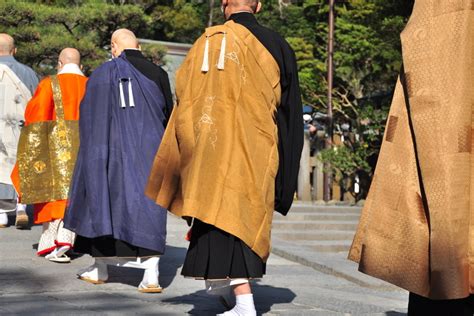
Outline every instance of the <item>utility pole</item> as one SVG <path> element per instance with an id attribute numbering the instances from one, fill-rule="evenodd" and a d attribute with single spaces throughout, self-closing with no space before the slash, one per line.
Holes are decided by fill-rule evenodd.
<path id="1" fill-rule="evenodd" d="M 335 18 L 335 0 L 329 0 L 329 21 L 328 44 L 327 77 L 328 87 L 327 100 L 328 98 L 327 111 L 327 130 L 326 149 L 331 149 L 333 140 L 333 101 L 332 92 L 333 88 L 334 68 L 333 58 L 334 50 L 334 40 Z M 325 168 L 326 170 L 324 176 L 324 199 L 326 202 L 332 199 L 331 195 L 332 183 L 332 174 L 330 171 L 329 164 L 326 164 Z"/>
<path id="2" fill-rule="evenodd" d="M 209 12 L 208 27 L 212 27 L 213 25 L 213 13 L 215 0 L 210 0 L 209 3 Z"/>

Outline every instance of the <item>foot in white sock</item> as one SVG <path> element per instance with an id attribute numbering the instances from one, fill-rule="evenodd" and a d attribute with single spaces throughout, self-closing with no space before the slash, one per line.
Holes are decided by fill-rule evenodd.
<path id="1" fill-rule="evenodd" d="M 139 291 L 143 293 L 161 293 L 162 289 L 159 284 L 159 257 L 153 257 L 143 262 L 143 266 L 146 267 L 144 272 L 144 276 L 138 288 Z"/>
<path id="2" fill-rule="evenodd" d="M 45 260 L 46 259 L 53 262 L 62 263 L 68 263 L 72 260 L 65 254 L 70 248 L 69 246 L 61 246 L 63 247 L 58 247 L 56 248 L 50 253 L 45 256 Z"/>
<path id="3" fill-rule="evenodd" d="M 26 205 L 24 204 L 18 203 L 16 209 L 16 215 L 15 226 L 20 229 L 27 228 L 29 223 L 29 219 L 27 214 L 26 211 Z"/>
<path id="4" fill-rule="evenodd" d="M 78 275 L 79 279 L 83 280 L 90 283 L 97 284 L 103 284 L 108 278 L 108 274 L 107 265 L 99 259 L 96 259 L 95 263 L 91 266 L 83 270 L 78 272 Z"/>
<path id="5" fill-rule="evenodd" d="M 255 307 L 253 298 L 253 294 L 243 294 L 241 295 L 237 295 L 236 298 L 236 304 L 234 308 L 222 314 L 218 314 L 218 316 L 255 316 L 257 315 Z"/>
<path id="6" fill-rule="evenodd" d="M 0 228 L 4 228 L 8 226 L 8 218 L 7 213 L 3 212 L 1 213 L 0 214 Z"/>

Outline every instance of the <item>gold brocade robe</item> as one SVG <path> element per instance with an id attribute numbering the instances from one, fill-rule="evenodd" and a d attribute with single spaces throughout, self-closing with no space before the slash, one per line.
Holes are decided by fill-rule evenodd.
<path id="1" fill-rule="evenodd" d="M 404 70 L 397 85 L 373 182 L 349 256 L 351 260 L 358 262 L 360 271 L 381 279 L 420 295 L 434 299 L 452 299 L 463 298 L 474 292 L 474 185 L 474 161 L 472 155 L 472 136 L 474 95 L 474 0 L 417 0 L 411 17 L 401 36 L 402 41 Z"/>
<path id="2" fill-rule="evenodd" d="M 269 52 L 244 26 L 228 21 L 224 25 L 208 28 L 203 36 L 197 40 L 177 74 L 176 87 L 178 105 L 173 112 L 153 166 L 146 193 L 152 199 L 178 216 L 193 217 L 219 228 L 239 238 L 264 260 L 268 257 L 270 249 L 270 231 L 274 208 L 275 178 L 278 167 L 278 135 L 274 115 L 280 100 L 280 81 L 279 66 Z M 223 60 L 224 69 L 217 69 Z M 209 71 L 203 71 L 204 64 L 208 66 Z"/>

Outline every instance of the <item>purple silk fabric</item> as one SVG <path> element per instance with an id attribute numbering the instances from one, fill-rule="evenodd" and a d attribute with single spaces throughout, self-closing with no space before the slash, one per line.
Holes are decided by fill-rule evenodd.
<path id="1" fill-rule="evenodd" d="M 146 248 L 163 253 L 165 248 L 166 228 L 166 211 L 144 196 L 145 188 L 155 155 L 160 144 L 164 131 L 165 116 L 163 112 L 165 101 L 163 94 L 156 84 L 133 67 L 122 53 L 120 57 L 105 63 L 93 72 L 87 83 L 86 93 L 80 107 L 80 146 L 64 221 L 65 227 L 84 237 L 92 238 L 109 235 L 138 247 Z M 130 107 L 128 78 L 131 82 L 135 107 Z M 123 94 L 126 108 L 122 107 L 119 85 L 120 79 L 124 79 L 123 84 Z"/>

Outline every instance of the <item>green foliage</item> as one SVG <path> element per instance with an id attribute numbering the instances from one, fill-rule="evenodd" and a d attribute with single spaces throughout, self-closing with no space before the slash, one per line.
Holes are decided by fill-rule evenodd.
<path id="1" fill-rule="evenodd" d="M 8 32 L 16 38 L 19 50 L 18 58 L 42 73 L 53 72 L 58 52 L 66 46 L 76 47 L 81 51 L 87 73 L 109 58 L 108 47 L 111 33 L 117 28 L 126 27 L 131 29 L 141 38 L 191 43 L 202 33 L 206 26 L 223 23 L 219 0 L 37 0 L 23 1 L 5 0 L 0 3 L 0 32 Z M 334 101 L 334 122 L 336 127 L 345 124 L 351 125 L 350 134 L 346 141 L 334 150 L 321 153 L 321 160 L 331 163 L 334 173 L 347 178 L 362 173 L 371 177 L 383 134 L 386 117 L 397 74 L 401 66 L 401 50 L 399 36 L 411 12 L 414 0 L 346 0 L 336 2 L 336 22 L 334 62 L 335 66 L 334 88 L 332 92 Z M 278 32 L 286 38 L 296 53 L 300 83 L 304 104 L 312 106 L 317 111 L 325 112 L 327 107 L 327 80 L 328 0 L 265 0 L 263 4 L 263 11 L 256 16 L 260 23 Z M 161 61 L 164 53 L 163 48 L 145 46 L 143 51 L 156 61 Z"/>
<path id="2" fill-rule="evenodd" d="M 150 20 L 143 12 L 142 8 L 136 5 L 125 5 L 119 6 L 106 3 L 102 1 L 58 1 L 56 6 L 39 3 L 20 1 L 6 1 L 0 3 L 0 32 L 5 32 L 10 34 L 15 38 L 18 49 L 17 59 L 32 66 L 39 74 L 46 74 L 54 72 L 59 52 L 66 47 L 76 47 L 81 53 L 85 72 L 89 73 L 110 57 L 108 49 L 112 32 L 118 28 L 124 27 L 134 30 L 138 37 L 148 37 L 148 27 Z M 156 56 L 150 54 L 150 58 L 160 58 L 163 54 L 163 48 L 155 48 L 154 50 L 148 49 L 148 53 L 156 53 Z"/>
<path id="3" fill-rule="evenodd" d="M 175 0 L 172 6 L 159 5 L 152 12 L 151 17 L 154 22 L 152 26 L 155 36 L 162 37 L 169 40 L 181 42 L 192 42 L 201 35 L 206 25 L 202 15 L 199 12 L 192 3 L 181 0 Z"/>

